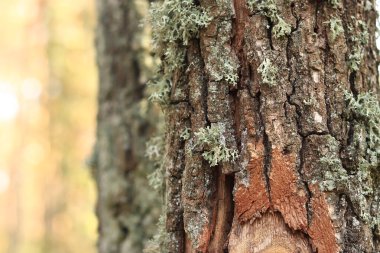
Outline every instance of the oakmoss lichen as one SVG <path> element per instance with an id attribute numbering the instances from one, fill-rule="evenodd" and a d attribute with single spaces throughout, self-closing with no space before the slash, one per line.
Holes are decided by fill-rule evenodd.
<path id="1" fill-rule="evenodd" d="M 262 81 L 264 84 L 268 84 L 270 86 L 274 86 L 276 85 L 276 81 L 278 69 L 276 66 L 274 66 L 270 60 L 271 59 L 265 58 L 258 68 L 258 73 L 262 74 L 261 75 Z"/>
<path id="2" fill-rule="evenodd" d="M 349 92 L 345 92 L 345 98 L 348 103 L 348 108 L 353 115 L 355 120 L 365 128 L 366 132 L 366 142 L 367 146 L 366 153 L 368 161 L 374 166 L 378 166 L 380 159 L 380 107 L 378 98 L 371 92 L 359 93 L 356 98 L 353 94 Z"/>
<path id="3" fill-rule="evenodd" d="M 327 143 L 326 147 L 327 153 L 320 153 L 321 157 L 319 160 L 321 167 L 325 168 L 324 170 L 323 179 L 320 184 L 321 189 L 325 191 L 331 191 L 335 189 L 342 190 L 348 189 L 347 188 L 349 178 L 346 170 L 343 168 L 342 163 L 338 155 L 339 149 L 339 143 L 332 136 L 328 136 L 326 141 Z"/>
<path id="4" fill-rule="evenodd" d="M 151 100 L 158 102 L 162 105 L 167 105 L 172 84 L 171 80 L 174 71 L 182 66 L 185 56 L 185 50 L 190 40 L 197 37 L 201 28 L 207 26 L 212 19 L 206 10 L 201 7 L 196 5 L 193 0 L 163 0 L 165 1 L 152 3 L 150 8 L 149 19 L 152 29 L 153 43 L 156 55 L 161 59 L 160 70 L 156 78 L 150 84 L 154 91 L 151 96 Z"/>
<path id="5" fill-rule="evenodd" d="M 202 154 L 203 158 L 210 163 L 211 166 L 215 166 L 222 162 L 231 162 L 236 160 L 238 156 L 238 151 L 227 147 L 225 136 L 225 125 L 222 123 L 214 123 L 209 126 L 205 128 L 202 128 L 198 131 L 194 133 L 195 137 L 195 145 L 203 148 L 204 150 Z"/>
<path id="6" fill-rule="evenodd" d="M 153 239 L 149 241 L 144 249 L 143 253 L 167 253 L 168 251 L 166 244 L 167 245 L 169 241 L 170 240 L 169 235 L 166 231 L 166 219 L 164 215 L 160 215 L 159 221 L 157 225 L 158 228 L 156 234 L 153 238 Z"/>
<path id="7" fill-rule="evenodd" d="M 181 46 L 187 46 L 190 40 L 198 36 L 199 29 L 208 25 L 211 20 L 211 18 L 206 10 L 194 4 L 194 0 L 164 0 L 166 1 L 153 3 L 150 9 L 150 19 L 152 27 L 152 35 L 156 53 L 164 59 L 166 71 L 172 71 L 182 64 L 184 55 L 184 48 Z"/>
<path id="8" fill-rule="evenodd" d="M 219 81 L 224 80 L 231 84 L 236 84 L 238 80 L 238 73 L 239 64 L 235 61 L 233 61 L 231 57 L 227 54 L 225 49 L 222 48 L 222 46 L 216 47 L 216 46 L 211 49 L 211 53 L 210 58 L 212 62 L 213 63 L 209 64 L 210 72 L 211 76 L 213 77 L 215 81 Z"/>
<path id="9" fill-rule="evenodd" d="M 190 139 L 191 135 L 190 132 L 190 128 L 187 127 L 181 132 L 180 137 L 182 140 L 186 140 Z"/>
<path id="10" fill-rule="evenodd" d="M 338 36 L 344 32 L 344 30 L 341 19 L 337 18 L 332 18 L 327 22 L 325 23 L 329 24 L 330 33 L 332 37 L 333 42 Z"/>
<path id="11" fill-rule="evenodd" d="M 348 27 L 349 37 L 350 42 L 353 44 L 351 53 L 348 56 L 348 66 L 351 71 L 358 71 L 363 57 L 364 55 L 363 50 L 364 52 L 364 47 L 368 44 L 369 38 L 368 28 L 366 24 L 366 23 L 361 20 L 357 20 L 354 16 L 351 16 L 352 23 L 354 26 L 349 25 Z"/>
<path id="12" fill-rule="evenodd" d="M 271 22 L 275 24 L 272 31 L 275 38 L 279 38 L 290 34 L 291 32 L 291 26 L 285 22 L 283 18 L 281 17 L 279 12 L 277 6 L 276 0 L 248 0 L 248 3 L 247 1 L 249 7 L 252 11 L 257 10 L 261 14 L 269 18 Z"/>
<path id="13" fill-rule="evenodd" d="M 371 215 L 371 206 L 374 202 L 369 200 L 374 197 L 374 187 L 370 172 L 372 166 L 365 159 L 361 158 L 355 170 L 350 172 L 350 174 L 344 169 L 340 158 L 339 157 L 339 151 L 340 147 L 338 142 L 331 136 L 327 136 L 325 153 L 320 153 L 321 157 L 319 160 L 319 164 L 323 170 L 322 179 L 319 185 L 322 191 L 336 191 L 344 193 L 349 197 L 353 204 L 355 211 L 363 222 L 373 227 L 378 224 L 379 216 L 375 215 L 376 216 Z"/>
<path id="14" fill-rule="evenodd" d="M 340 0 L 328 0 L 328 1 L 332 6 L 333 8 L 337 9 L 340 5 Z"/>
<path id="15" fill-rule="evenodd" d="M 148 175 L 148 179 L 150 186 L 151 186 L 156 190 L 162 191 L 164 182 L 165 172 L 164 174 L 164 169 L 162 165 L 162 161 L 164 158 L 164 151 L 165 153 L 164 146 L 165 144 L 163 135 L 159 135 L 155 137 L 153 137 L 147 142 L 146 146 L 145 155 L 153 164 L 155 168 L 153 172 L 152 173 Z"/>
<path id="16" fill-rule="evenodd" d="M 347 103 L 348 113 L 350 121 L 355 123 L 352 145 L 347 147 L 348 154 L 350 161 L 354 166 L 349 169 L 349 173 L 343 166 L 339 154 L 340 147 L 338 142 L 331 136 L 327 140 L 326 151 L 322 153 L 319 162 L 324 169 L 320 186 L 323 191 L 331 191 L 336 190 L 345 193 L 350 199 L 360 219 L 371 227 L 379 226 L 380 216 L 377 211 L 379 208 L 379 199 L 377 196 L 377 183 L 380 171 L 380 107 L 378 98 L 371 92 L 360 93 L 355 95 L 350 92 L 345 91 L 345 99 Z"/>

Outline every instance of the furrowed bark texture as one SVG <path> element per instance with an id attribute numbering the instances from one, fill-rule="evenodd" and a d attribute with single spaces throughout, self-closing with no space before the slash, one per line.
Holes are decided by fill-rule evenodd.
<path id="1" fill-rule="evenodd" d="M 100 83 L 98 99 L 97 138 L 93 156 L 93 173 L 97 184 L 98 196 L 96 212 L 98 217 L 99 227 L 98 252 L 103 253 L 142 252 L 144 245 L 152 236 L 159 212 L 159 196 L 150 189 L 147 180 L 149 168 L 144 155 L 147 137 L 154 130 L 153 123 L 156 117 L 144 113 L 147 109 L 144 103 L 144 67 L 141 57 L 141 31 L 138 26 L 141 19 L 134 1 L 114 0 L 116 1 L 97 0 L 98 19 L 97 36 L 96 41 Z"/>
<path id="2" fill-rule="evenodd" d="M 199 39 L 193 39 L 187 49 L 185 66 L 174 74 L 170 104 L 166 110 L 167 124 L 167 148 L 165 165 L 168 177 L 166 185 L 167 211 L 167 230 L 170 235 L 169 252 L 379 252 L 379 227 L 365 220 L 363 212 L 372 217 L 378 216 L 379 170 L 371 171 L 370 178 L 364 183 L 373 189 L 373 193 L 365 195 L 364 202 L 360 202 L 360 189 L 337 187 L 327 190 L 319 187 L 330 168 L 320 163 L 323 156 L 334 155 L 347 175 L 355 175 L 358 165 L 359 152 L 350 152 L 359 148 L 354 145 L 357 122 L 349 115 L 343 91 L 353 92 L 354 96 L 369 90 L 379 95 L 377 64 L 377 50 L 375 46 L 375 25 L 376 13 L 367 1 L 341 1 L 335 9 L 328 1 L 277 1 L 278 13 L 291 28 L 290 34 L 277 38 L 274 34 L 275 22 L 256 9 L 249 9 L 246 0 L 202 0 L 199 4 L 206 9 L 213 18 L 209 25 L 200 31 Z M 199 130 L 214 123 L 222 123 L 225 127 L 224 137 L 228 147 L 239 150 L 239 159 L 235 162 L 225 162 L 211 168 L 202 156 L 202 149 L 193 144 Z M 355 51 L 357 40 L 364 32 L 358 27 L 358 21 L 364 22 L 368 27 L 369 40 L 361 48 L 363 57 L 357 71 L 349 66 L 350 55 Z M 215 78 L 218 66 L 223 69 L 223 63 L 239 63 L 237 84 Z M 263 81 L 263 74 L 257 71 L 265 59 L 269 59 L 275 70 L 275 83 L 271 85 Z M 334 37 L 329 24 L 335 18 L 341 20 L 342 31 Z M 187 128 L 191 129 L 191 139 L 182 140 L 179 135 Z M 338 146 L 334 152 L 331 147 L 331 140 Z"/>

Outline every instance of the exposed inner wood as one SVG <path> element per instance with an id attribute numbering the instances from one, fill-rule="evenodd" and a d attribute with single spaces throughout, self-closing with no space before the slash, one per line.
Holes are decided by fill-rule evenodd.
<path id="1" fill-rule="evenodd" d="M 295 232 L 287 226 L 280 214 L 276 213 L 265 213 L 260 219 L 256 219 L 254 222 L 250 223 L 249 222 L 238 225 L 238 229 L 236 229 L 230 234 L 229 251 L 231 253 L 306 253 L 313 252 L 309 245 L 308 238 L 301 232 Z"/>

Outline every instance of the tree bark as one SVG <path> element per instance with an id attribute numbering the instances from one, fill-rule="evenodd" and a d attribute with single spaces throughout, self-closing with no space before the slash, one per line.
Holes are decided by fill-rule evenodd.
<path id="1" fill-rule="evenodd" d="M 166 170 L 166 229 L 169 234 L 168 252 L 379 252 L 379 162 L 368 154 L 379 158 L 378 140 L 371 144 L 369 124 L 352 105 L 368 90 L 375 96 L 380 93 L 377 70 L 378 52 L 375 45 L 376 13 L 370 1 L 305 1 L 249 1 L 251 8 L 245 0 L 204 0 L 199 3 L 212 18 L 205 28 L 200 29 L 199 37 L 194 36 L 186 46 L 180 39 L 176 43 L 185 47 L 185 63 L 174 71 L 169 102 L 165 110 L 167 127 L 165 166 Z M 223 126 L 219 140 L 230 150 L 238 150 L 239 158 L 220 161 L 212 167 L 205 158 L 212 144 L 201 145 L 200 137 L 202 132 L 213 126 Z M 236 83 L 230 72 L 232 66 L 238 77 Z M 190 129 L 189 139 L 180 135 Z M 374 111 L 378 110 L 378 100 L 374 100 Z M 273 2 L 275 7 L 267 5 Z"/>
<path id="2" fill-rule="evenodd" d="M 146 101 L 144 92 L 147 75 L 147 68 L 142 57 L 145 53 L 141 43 L 142 31 L 138 27 L 141 20 L 139 7 L 147 9 L 146 2 L 127 1 L 121 0 L 111 1 L 97 0 L 98 22 L 96 42 L 99 73 L 98 110 L 97 121 L 97 138 L 91 163 L 94 177 L 96 181 L 98 196 L 96 211 L 99 223 L 98 252 L 103 253 L 142 252 L 146 241 L 151 238 L 160 212 L 160 198 L 157 193 L 153 192 L 148 185 L 147 175 L 152 168 L 146 161 L 144 155 L 147 138 L 155 129 L 154 124 L 157 118 L 152 112 Z"/>

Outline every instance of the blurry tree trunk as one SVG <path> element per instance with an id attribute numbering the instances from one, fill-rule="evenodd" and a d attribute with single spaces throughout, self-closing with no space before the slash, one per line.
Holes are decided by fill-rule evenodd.
<path id="1" fill-rule="evenodd" d="M 147 160 L 144 156 L 145 144 L 147 137 L 154 129 L 153 123 L 154 117 L 148 118 L 146 112 L 149 108 L 144 97 L 144 92 L 146 75 L 143 62 L 142 32 L 139 26 L 141 19 L 138 8 L 147 8 L 145 1 L 119 0 L 113 1 L 97 0 L 98 19 L 97 36 L 96 40 L 99 77 L 97 130 L 97 139 L 91 163 L 97 185 L 98 197 L 96 210 L 99 224 L 99 230 L 98 249 L 100 253 L 141 253 L 145 242 L 152 237 L 152 229 L 157 221 L 159 199 L 149 187 L 147 181 L 148 166 L 143 160 Z"/>
<path id="2" fill-rule="evenodd" d="M 378 128 L 380 113 L 376 96 L 379 92 L 377 64 L 379 55 L 375 45 L 375 24 L 376 14 L 373 1 L 305 1 L 249 1 L 253 6 L 249 8 L 246 0 L 206 0 L 198 2 L 214 18 L 186 47 L 185 65 L 173 73 L 169 104 L 165 109 L 167 126 L 165 167 L 167 176 L 166 185 L 166 229 L 169 234 L 168 251 L 173 253 L 188 252 L 320 252 L 379 252 L 379 135 Z M 239 156 L 235 161 L 226 155 L 213 167 L 204 158 L 215 158 L 214 147 L 239 151 Z M 213 139 L 206 132 L 211 129 L 217 129 L 218 143 L 202 141 L 201 137 Z M 232 70 L 238 75 L 238 81 L 234 81 Z M 190 128 L 190 136 L 184 137 Z"/>

